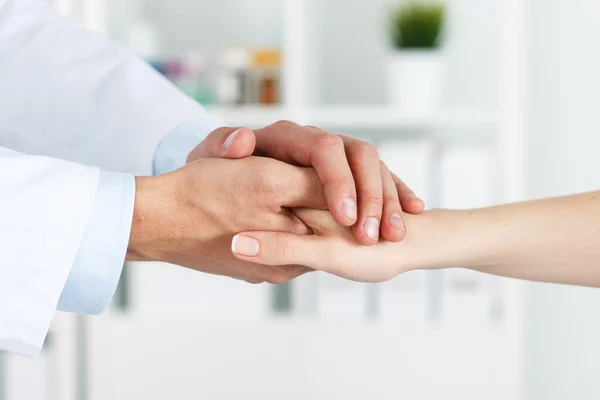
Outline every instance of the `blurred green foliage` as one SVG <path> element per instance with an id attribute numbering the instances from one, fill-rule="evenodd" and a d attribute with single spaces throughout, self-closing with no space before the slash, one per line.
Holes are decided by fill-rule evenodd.
<path id="1" fill-rule="evenodd" d="M 396 49 L 434 49 L 440 47 L 446 14 L 446 8 L 445 4 L 438 2 L 409 0 L 401 3 L 392 10 L 391 21 L 391 29 L 393 44 Z"/>

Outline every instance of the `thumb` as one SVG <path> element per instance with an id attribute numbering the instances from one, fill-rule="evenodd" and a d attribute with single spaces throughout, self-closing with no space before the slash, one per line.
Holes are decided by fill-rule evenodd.
<path id="1" fill-rule="evenodd" d="M 323 266 L 330 265 L 328 258 L 333 254 L 332 249 L 323 243 L 324 238 L 312 235 L 299 235 L 290 233 L 278 232 L 244 232 L 233 237 L 232 244 L 232 252 L 235 257 L 242 260 L 254 263 L 273 266 L 286 265 L 299 265 L 319 270 L 323 270 Z"/>
<path id="2" fill-rule="evenodd" d="M 209 134 L 189 155 L 187 159 L 187 163 L 203 158 L 223 158 L 234 159 L 243 158 L 252 155 L 255 149 L 256 139 L 254 132 L 248 128 L 237 128 L 223 127 L 217 129 Z"/>

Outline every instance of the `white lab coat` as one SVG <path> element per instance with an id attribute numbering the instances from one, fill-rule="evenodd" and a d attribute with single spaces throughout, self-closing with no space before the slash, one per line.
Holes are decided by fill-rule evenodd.
<path id="1" fill-rule="evenodd" d="M 144 63 L 125 50 L 58 13 L 44 0 L 0 0 L 0 349 L 35 355 L 40 349 L 84 232 L 96 192 L 99 172 L 98 167 L 114 171 L 149 175 L 155 150 L 163 136 L 177 125 L 205 113 L 201 107 L 181 93 Z M 79 165 L 60 160 L 32 155 L 55 157 L 89 166 Z"/>

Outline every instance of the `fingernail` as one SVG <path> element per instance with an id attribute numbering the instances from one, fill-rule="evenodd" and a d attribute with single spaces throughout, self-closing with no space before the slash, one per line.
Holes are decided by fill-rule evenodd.
<path id="1" fill-rule="evenodd" d="M 405 195 L 406 198 L 411 199 L 420 199 L 416 196 L 417 195 L 413 193 L 409 193 Z"/>
<path id="2" fill-rule="evenodd" d="M 388 221 L 390 225 L 400 230 L 405 231 L 405 226 L 403 221 L 399 214 L 394 213 L 389 217 Z"/>
<path id="3" fill-rule="evenodd" d="M 351 198 L 346 198 L 343 200 L 342 207 L 342 211 L 345 216 L 350 220 L 354 221 L 357 217 L 357 205 L 355 200 Z"/>
<path id="4" fill-rule="evenodd" d="M 258 256 L 260 248 L 260 244 L 258 240 L 254 238 L 247 236 L 239 235 L 235 235 L 232 241 L 232 251 L 236 254 L 249 257 L 253 257 Z"/>
<path id="5" fill-rule="evenodd" d="M 370 238 L 374 240 L 378 240 L 379 234 L 379 222 L 376 218 L 370 217 L 365 220 L 364 227 L 365 232 Z"/>
<path id="6" fill-rule="evenodd" d="M 241 130 L 241 128 L 240 128 L 229 135 L 223 145 L 223 148 L 226 152 L 231 146 L 231 145 L 235 139 L 235 138 L 237 135 Z"/>

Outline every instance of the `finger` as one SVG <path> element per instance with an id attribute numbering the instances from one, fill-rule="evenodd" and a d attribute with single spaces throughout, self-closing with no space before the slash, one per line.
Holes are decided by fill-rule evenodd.
<path id="1" fill-rule="evenodd" d="M 323 240 L 327 240 L 322 237 L 312 235 L 308 236 L 277 232 L 244 232 L 233 237 L 231 250 L 234 256 L 241 260 L 264 265 L 300 265 L 315 269 L 322 269 L 323 266 L 329 264 L 331 250 L 331 246 L 324 245 Z"/>
<path id="2" fill-rule="evenodd" d="M 392 178 L 395 184 L 403 211 L 413 214 L 419 214 L 423 212 L 425 207 L 424 201 L 418 197 L 416 195 L 404 182 L 393 173 L 391 173 Z"/>
<path id="3" fill-rule="evenodd" d="M 311 161 L 314 168 L 324 186 L 324 192 L 330 212 L 336 221 L 345 226 L 350 226 L 356 223 L 358 216 L 357 195 L 354 178 L 344 148 L 343 141 L 337 135 L 323 134 L 314 138 L 315 145 L 314 151 Z"/>
<path id="4" fill-rule="evenodd" d="M 261 226 L 260 229 L 266 229 L 272 231 L 284 232 L 302 235 L 306 235 L 313 234 L 313 229 L 308 226 L 296 215 L 290 211 L 284 211 L 280 214 L 276 214 L 269 218 L 269 224 L 266 226 Z"/>
<path id="5" fill-rule="evenodd" d="M 284 192 L 283 206 L 290 208 L 310 208 L 319 210 L 328 209 L 328 200 L 326 197 L 326 191 L 323 184 L 320 179 L 315 170 L 311 168 L 302 168 L 288 165 L 289 172 L 285 174 L 286 178 L 284 184 L 279 183 L 278 185 Z"/>
<path id="6" fill-rule="evenodd" d="M 393 242 L 398 242 L 404 239 L 406 235 L 406 229 L 402 217 L 402 210 L 399 199 L 398 191 L 390 173 L 386 165 L 381 161 L 381 170 L 383 190 L 383 199 L 384 201 L 381 228 L 381 234 L 384 239 Z"/>
<path id="7" fill-rule="evenodd" d="M 286 121 L 282 121 L 267 127 L 256 131 L 257 139 L 257 145 L 256 150 L 258 154 L 264 154 L 282 161 L 303 166 L 312 166 L 323 184 L 328 207 L 336 220 L 341 224 L 347 226 L 353 225 L 357 219 L 357 209 L 356 190 L 352 173 L 346 155 L 343 142 L 339 136 L 327 133 L 315 127 L 305 127 Z"/>
<path id="8" fill-rule="evenodd" d="M 320 235 L 324 235 L 331 233 L 340 228 L 345 230 L 349 228 L 344 227 L 337 223 L 329 211 L 325 210 L 318 210 L 307 208 L 295 208 L 290 211 L 296 215 L 299 219 L 315 233 Z"/>
<path id="9" fill-rule="evenodd" d="M 254 132 L 248 128 L 234 128 L 224 127 L 216 130 L 211 133 L 192 151 L 188 157 L 188 162 L 201 158 L 227 158 L 232 159 L 243 158 L 252 155 L 255 149 L 256 139 Z"/>
<path id="10" fill-rule="evenodd" d="M 372 145 L 366 142 L 351 138 L 346 138 L 345 142 L 347 157 L 351 167 L 357 187 L 358 201 L 358 221 L 353 227 L 354 235 L 358 242 L 364 245 L 370 245 L 375 244 L 379 240 L 380 224 L 383 206 L 383 197 L 382 180 L 379 156 L 377 149 Z"/>
<path id="11" fill-rule="evenodd" d="M 280 121 L 273 124 L 255 131 L 255 134 L 257 139 L 255 155 L 264 155 L 288 163 L 294 163 L 303 166 L 310 166 L 312 154 L 312 141 L 315 135 L 323 133 L 320 130 L 302 126 L 290 121 Z"/>

